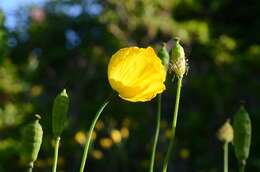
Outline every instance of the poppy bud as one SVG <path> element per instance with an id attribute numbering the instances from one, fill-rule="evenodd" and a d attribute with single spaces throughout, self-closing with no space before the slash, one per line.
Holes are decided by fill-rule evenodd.
<path id="1" fill-rule="evenodd" d="M 52 127 L 54 136 L 56 137 L 60 136 L 65 126 L 65 124 L 67 120 L 67 115 L 69 104 L 69 98 L 66 92 L 66 89 L 64 89 L 61 93 L 57 95 L 54 101 L 52 112 Z"/>
<path id="2" fill-rule="evenodd" d="M 234 134 L 233 129 L 228 119 L 220 129 L 219 129 L 218 133 L 217 137 L 218 135 L 219 140 L 225 142 L 225 143 L 229 143 L 233 141 Z"/>
<path id="3" fill-rule="evenodd" d="M 235 113 L 234 120 L 234 125 L 233 123 L 234 129 L 234 144 L 235 152 L 237 159 L 241 162 L 245 162 L 246 160 L 249 156 L 251 140 L 251 121 L 249 115 L 243 106 L 242 105 L 236 114 Z"/>
<path id="4" fill-rule="evenodd" d="M 172 47 L 171 61 L 172 65 L 171 69 L 172 69 L 178 78 L 182 78 L 186 71 L 187 70 L 186 67 L 185 53 L 183 47 L 179 44 L 180 40 L 179 38 L 175 38 L 175 44 L 173 48 Z"/>
<path id="5" fill-rule="evenodd" d="M 166 45 L 164 42 L 163 45 L 159 50 L 158 53 L 158 57 L 162 60 L 162 64 L 163 64 L 167 72 L 168 68 L 169 62 L 170 57 L 166 47 Z"/>
<path id="6" fill-rule="evenodd" d="M 21 154 L 23 160 L 31 166 L 33 166 L 33 163 L 37 158 L 41 145 L 42 141 L 43 131 L 41 126 L 39 122 L 40 117 L 41 119 L 40 115 L 36 114 L 35 117 L 36 119 L 31 122 L 24 127 L 22 131 Z"/>

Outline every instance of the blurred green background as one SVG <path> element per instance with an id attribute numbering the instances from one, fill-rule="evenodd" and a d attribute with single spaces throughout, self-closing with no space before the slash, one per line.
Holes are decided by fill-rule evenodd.
<path id="1" fill-rule="evenodd" d="M 60 152 L 59 171 L 77 171 L 79 167 L 86 133 L 97 109 L 104 100 L 112 91 L 108 83 L 106 71 L 110 56 L 120 48 L 132 45 L 144 47 L 151 46 L 158 48 L 162 42 L 167 42 L 174 36 L 180 37 L 185 48 L 189 62 L 189 71 L 184 80 L 183 93 L 181 98 L 180 115 L 178 121 L 176 148 L 172 157 L 175 163 L 174 168 L 171 162 L 168 171 L 183 172 L 215 172 L 222 171 L 222 143 L 217 140 L 216 135 L 217 130 L 227 118 L 231 118 L 237 110 L 241 101 L 245 101 L 245 106 L 251 116 L 253 128 L 251 154 L 248 162 L 247 171 L 254 172 L 260 171 L 260 135 L 256 134 L 260 127 L 260 105 L 260 1 L 254 0 L 243 1 L 219 0 L 63 0 L 50 1 L 45 0 L 0 0 L 0 162 L 0 172 L 21 171 L 22 167 L 19 156 L 20 129 L 34 113 L 40 113 L 42 117 L 41 121 L 44 131 L 44 141 L 37 161 L 35 165 L 35 171 L 43 172 L 51 170 L 53 152 L 51 128 L 51 110 L 54 97 L 64 88 L 68 90 L 71 100 L 68 125 L 62 136 Z M 95 141 L 92 147 L 87 164 L 87 170 L 95 172 L 101 171 L 108 172 L 139 172 L 148 171 L 151 146 L 155 126 L 156 100 L 145 103 L 130 103 L 117 98 L 105 111 L 95 130 Z M 169 76 L 167 83 L 167 90 L 163 95 L 163 113 L 156 164 L 157 172 L 161 167 L 161 162 L 168 144 L 169 132 L 171 124 L 176 85 Z M 238 171 L 233 149 L 230 149 L 230 172 Z"/>

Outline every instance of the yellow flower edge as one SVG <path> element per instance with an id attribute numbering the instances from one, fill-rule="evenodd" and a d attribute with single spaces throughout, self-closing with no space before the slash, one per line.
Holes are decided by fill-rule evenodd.
<path id="1" fill-rule="evenodd" d="M 119 96 L 123 99 L 132 102 L 144 102 L 149 101 L 155 97 L 158 94 L 162 93 L 165 89 L 164 82 L 166 78 L 166 72 L 164 67 L 160 59 L 156 54 L 152 47 L 143 48 L 133 47 L 129 47 L 127 48 L 123 48 L 117 51 L 111 58 L 108 67 L 108 79 L 111 86 L 114 90 L 118 92 Z"/>

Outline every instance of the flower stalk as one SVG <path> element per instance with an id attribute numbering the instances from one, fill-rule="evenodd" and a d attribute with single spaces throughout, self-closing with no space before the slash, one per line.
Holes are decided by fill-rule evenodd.
<path id="1" fill-rule="evenodd" d="M 163 163 L 163 167 L 162 171 L 165 172 L 167 172 L 168 165 L 169 159 L 170 161 L 170 156 L 172 149 L 175 136 L 176 129 L 177 125 L 178 113 L 179 108 L 179 104 L 181 93 L 182 81 L 182 77 L 180 77 L 179 79 L 178 77 L 177 91 L 175 105 L 173 117 L 172 128 L 172 137 L 171 137 L 169 145 L 167 151 L 166 156 Z"/>
<path id="2" fill-rule="evenodd" d="M 229 144 L 230 143 L 226 142 L 224 144 L 224 172 L 228 172 L 228 153 L 229 147 L 228 149 Z"/>
<path id="3" fill-rule="evenodd" d="M 240 163 L 239 161 L 239 172 L 244 172 L 245 170 L 246 162 L 245 161 L 241 161 Z"/>
<path id="4" fill-rule="evenodd" d="M 178 79 L 176 96 L 175 103 L 173 118 L 172 125 L 172 136 L 170 139 L 170 141 L 163 164 L 162 172 L 167 172 L 168 164 L 172 150 L 173 144 L 175 140 L 175 135 L 177 124 L 178 115 L 180 98 L 181 94 L 182 80 L 184 75 L 187 71 L 187 66 L 184 48 L 181 46 L 179 38 L 174 38 L 175 42 L 175 44 L 172 49 L 171 54 L 171 69 L 177 77 Z"/>
<path id="5" fill-rule="evenodd" d="M 28 166 L 27 172 L 32 172 L 33 170 L 34 163 L 32 162 L 30 163 L 29 164 L 29 168 Z"/>
<path id="6" fill-rule="evenodd" d="M 153 172 L 154 170 L 154 164 L 156 152 L 156 150 L 158 142 L 160 128 L 161 118 L 161 106 L 162 96 L 160 93 L 157 98 L 157 107 L 156 124 L 156 128 L 153 143 L 152 152 L 150 162 L 150 170 L 148 171 Z M 166 46 L 165 42 L 159 50 L 158 53 L 159 58 L 160 58 L 163 65 L 165 69 L 167 76 L 167 72 L 169 63 L 169 54 L 166 47 Z"/>
<path id="7" fill-rule="evenodd" d="M 153 172 L 154 167 L 154 163 L 155 159 L 156 149 L 158 141 L 160 127 L 161 115 L 161 94 L 158 95 L 157 104 L 157 112 L 156 129 L 154 139 L 152 151 L 150 162 L 150 170 L 148 171 Z"/>
<path id="8" fill-rule="evenodd" d="M 60 137 L 58 137 L 55 139 L 55 143 L 54 154 L 53 165 L 52 172 L 56 172 L 58 159 L 59 145 L 60 141 Z"/>
<path id="9" fill-rule="evenodd" d="M 93 131 L 98 120 L 101 114 L 105 108 L 110 102 L 114 94 L 112 94 L 100 107 L 97 112 L 93 120 L 89 130 L 88 138 L 86 144 L 85 142 L 84 150 L 82 158 L 79 172 L 83 172 L 85 167 L 86 162 L 89 150 L 89 147 L 91 143 Z"/>
<path id="10" fill-rule="evenodd" d="M 221 127 L 218 131 L 217 136 L 220 141 L 224 142 L 223 147 L 223 152 L 224 150 L 223 157 L 223 168 L 224 172 L 228 172 L 228 159 L 229 147 L 228 149 L 229 143 L 233 142 L 234 134 L 233 128 L 231 124 L 230 125 L 230 121 L 228 118 L 227 120 Z"/>

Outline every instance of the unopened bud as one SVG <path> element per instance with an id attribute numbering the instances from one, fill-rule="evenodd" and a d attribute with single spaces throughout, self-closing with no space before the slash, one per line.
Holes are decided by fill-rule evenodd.
<path id="1" fill-rule="evenodd" d="M 26 125 L 22 130 L 21 155 L 23 161 L 29 164 L 31 165 L 29 166 L 33 166 L 34 161 L 36 160 L 42 143 L 43 132 L 40 122 L 39 124 L 40 117 L 41 119 L 40 115 L 36 114 L 34 120 Z"/>
<path id="2" fill-rule="evenodd" d="M 167 72 L 168 68 L 169 62 L 170 57 L 166 47 L 166 45 L 164 42 L 163 45 L 159 50 L 158 53 L 159 58 L 162 60 L 162 64 L 163 64 Z"/>
<path id="3" fill-rule="evenodd" d="M 65 88 L 61 93 L 57 95 L 54 101 L 52 112 L 52 127 L 54 136 L 56 137 L 60 136 L 65 126 L 65 124 L 67 120 L 67 114 L 69 106 L 69 98 L 67 94 Z"/>
<path id="4" fill-rule="evenodd" d="M 237 158 L 240 162 L 245 161 L 246 161 L 249 156 L 251 141 L 251 136 L 252 132 L 251 121 L 248 113 L 242 105 L 236 114 L 235 113 L 234 120 L 234 142 L 235 154 Z"/>
<path id="5" fill-rule="evenodd" d="M 187 66 L 185 57 L 185 53 L 183 47 L 179 44 L 180 40 L 179 38 L 175 38 L 175 44 L 173 48 L 172 49 L 171 61 L 172 65 L 171 69 L 172 69 L 178 78 L 182 78 L 184 74 L 185 74 L 187 69 L 186 68 Z"/>
<path id="6" fill-rule="evenodd" d="M 219 128 L 218 134 L 218 136 L 217 134 L 219 140 L 224 142 L 228 143 L 232 142 L 234 137 L 234 133 L 233 128 L 230 123 L 228 119 L 220 129 Z"/>

